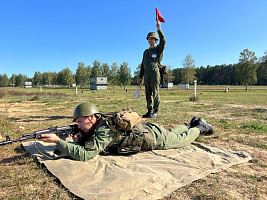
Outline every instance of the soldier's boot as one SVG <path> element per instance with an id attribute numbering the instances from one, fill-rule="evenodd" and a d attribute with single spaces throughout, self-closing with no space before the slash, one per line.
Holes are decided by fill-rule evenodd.
<path id="1" fill-rule="evenodd" d="M 156 110 L 158 109 L 154 110 L 153 115 L 152 113 L 151 118 L 155 118 L 158 117 L 158 110 Z"/>
<path id="2" fill-rule="evenodd" d="M 202 118 L 199 118 L 198 121 L 198 125 L 196 126 L 194 126 L 200 130 L 200 134 L 205 135 L 209 135 L 213 134 L 213 127 L 209 124 Z"/>
<path id="3" fill-rule="evenodd" d="M 198 125 L 198 119 L 200 118 L 194 117 L 193 117 L 190 122 L 191 123 L 186 124 L 185 122 L 185 126 L 186 125 L 188 129 L 192 128 Z"/>
<path id="4" fill-rule="evenodd" d="M 146 118 L 152 118 L 153 112 L 153 110 L 149 109 L 148 108 L 148 112 L 141 117 Z"/>

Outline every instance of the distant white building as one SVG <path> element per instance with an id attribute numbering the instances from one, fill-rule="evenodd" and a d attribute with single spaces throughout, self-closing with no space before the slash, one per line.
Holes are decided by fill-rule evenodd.
<path id="1" fill-rule="evenodd" d="M 190 89 L 189 88 L 189 84 L 178 84 L 178 88 Z"/>
<path id="2" fill-rule="evenodd" d="M 171 82 L 167 83 L 166 81 L 165 83 L 162 83 L 164 84 L 160 87 L 165 88 L 173 88 L 173 83 Z"/>
<path id="3" fill-rule="evenodd" d="M 24 84 L 24 88 L 32 88 L 32 82 L 30 81 L 25 81 Z"/>

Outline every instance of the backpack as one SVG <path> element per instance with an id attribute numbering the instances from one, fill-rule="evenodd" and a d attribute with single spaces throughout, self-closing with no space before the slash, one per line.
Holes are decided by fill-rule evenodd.
<path id="1" fill-rule="evenodd" d="M 106 117 L 106 121 L 108 125 L 113 131 L 118 128 L 124 131 L 128 131 L 130 130 L 136 125 L 140 123 L 141 123 L 142 117 L 137 113 L 130 110 L 126 110 L 128 111 L 116 112 L 112 112 L 104 114 L 102 114 Z M 116 130 L 115 132 L 117 132 Z"/>
<path id="2" fill-rule="evenodd" d="M 110 148 L 115 141 L 116 139 L 120 139 L 121 135 L 118 131 L 119 130 L 123 132 L 126 136 L 126 137 L 122 142 L 121 147 L 115 149 L 115 153 L 121 155 L 125 155 L 133 153 L 137 153 L 141 151 L 141 149 L 152 149 L 153 147 L 153 140 L 152 136 L 147 129 L 144 129 L 142 122 L 142 117 L 137 113 L 133 111 L 129 110 L 116 113 L 118 112 L 112 112 L 103 114 L 103 115 L 106 119 L 107 124 L 111 130 L 117 133 L 112 140 L 105 150 L 104 154 L 109 154 L 110 150 L 114 152 L 114 148 L 113 150 Z"/>

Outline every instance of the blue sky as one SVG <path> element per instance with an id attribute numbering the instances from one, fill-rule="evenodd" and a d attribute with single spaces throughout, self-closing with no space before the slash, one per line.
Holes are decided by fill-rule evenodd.
<path id="1" fill-rule="evenodd" d="M 131 69 L 132 74 L 141 62 L 143 52 L 148 46 L 146 38 L 147 32 L 156 31 L 155 8 L 158 8 L 165 20 L 162 24 L 162 29 L 166 37 L 167 42 L 162 63 L 168 65 L 173 69 L 183 67 L 182 63 L 186 56 L 191 54 L 197 67 L 211 65 L 232 64 L 237 63 L 241 52 L 246 48 L 255 52 L 257 57 L 261 57 L 267 49 L 267 0 L 150 0 L 100 0 L 96 1 L 88 0 L 0 0 L 0 74 L 6 73 L 9 77 L 13 74 L 24 74 L 31 78 L 35 71 L 46 72 L 58 72 L 67 67 L 75 74 L 79 62 L 84 62 L 86 66 L 92 65 L 94 60 L 111 65 L 115 62 L 119 65 L 126 61 Z"/>

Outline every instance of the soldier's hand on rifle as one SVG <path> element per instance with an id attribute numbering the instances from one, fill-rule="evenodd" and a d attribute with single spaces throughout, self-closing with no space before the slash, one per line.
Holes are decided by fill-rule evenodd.
<path id="1" fill-rule="evenodd" d="M 42 138 L 38 139 L 44 142 L 53 143 L 57 143 L 59 139 L 59 137 L 55 134 L 42 134 Z"/>
<path id="2" fill-rule="evenodd" d="M 72 135 L 71 135 L 74 142 L 77 143 L 83 138 L 83 136 L 81 132 L 76 133 L 78 134 Z"/>

